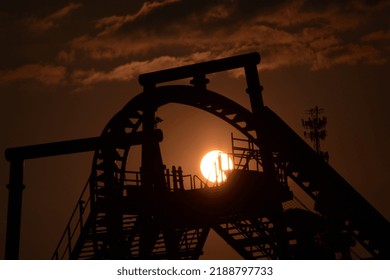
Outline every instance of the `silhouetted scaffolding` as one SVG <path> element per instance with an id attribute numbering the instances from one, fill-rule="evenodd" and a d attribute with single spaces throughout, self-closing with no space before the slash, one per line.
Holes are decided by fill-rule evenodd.
<path id="1" fill-rule="evenodd" d="M 15 259 L 19 258 L 19 245 L 23 183 L 23 162 L 28 159 L 89 151 L 94 152 L 92 171 L 52 258 L 58 259 L 198 259 L 203 253 L 203 248 L 211 228 L 217 233 L 238 253 L 245 259 L 318 259 L 351 258 L 351 249 L 358 243 L 371 259 L 390 259 L 390 223 L 373 207 L 268 107 L 264 106 L 257 67 L 260 62 L 260 55 L 256 53 L 243 55 L 139 75 L 139 81 L 144 91 L 132 99 L 110 120 L 99 137 L 8 149 L 5 156 L 10 163 L 9 195 L 6 246 L 6 259 Z M 226 181 L 216 186 L 210 186 L 198 177 L 184 174 L 182 168 L 173 166 L 169 169 L 164 165 L 159 144 L 163 139 L 162 131 L 157 129 L 157 108 L 170 103 L 178 103 L 201 109 L 223 120 L 239 131 L 244 138 L 231 137 L 234 167 Z M 208 80 L 205 75 L 237 68 L 244 68 L 251 109 L 247 109 L 220 94 L 207 89 Z M 135 146 L 141 147 L 141 159 L 139 170 L 129 170 L 128 161 Z M 290 187 L 291 182 L 313 201 L 314 209 L 304 206 Z M 159 85 L 163 83 L 190 78 L 190 85 Z M 316 129 L 322 129 L 326 123 L 323 119 Z"/>

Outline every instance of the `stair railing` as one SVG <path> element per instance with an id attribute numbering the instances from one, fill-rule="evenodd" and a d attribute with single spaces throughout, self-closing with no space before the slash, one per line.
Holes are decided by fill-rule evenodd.
<path id="1" fill-rule="evenodd" d="M 90 179 L 88 179 L 79 198 L 71 216 L 63 234 L 61 237 L 59 242 L 51 259 L 61 259 L 70 258 L 73 249 L 77 241 L 78 240 L 74 241 L 76 235 L 77 239 L 82 232 L 85 224 L 86 219 L 88 216 L 90 211 L 86 211 L 90 202 L 90 195 L 87 191 L 90 181 Z"/>

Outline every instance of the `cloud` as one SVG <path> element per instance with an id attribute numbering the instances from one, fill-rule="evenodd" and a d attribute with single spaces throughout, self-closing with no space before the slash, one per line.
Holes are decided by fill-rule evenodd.
<path id="1" fill-rule="evenodd" d="M 143 57 L 151 59 L 165 56 L 186 55 L 207 51 L 214 57 L 220 57 L 228 54 L 232 55 L 250 51 L 260 51 L 264 56 L 268 55 L 268 65 L 263 68 L 272 69 L 294 65 L 307 65 L 314 70 L 326 68 L 343 63 L 349 64 L 360 63 L 384 63 L 384 60 L 377 59 L 377 54 L 385 51 L 367 43 L 369 39 L 384 34 L 372 34 L 362 38 L 367 42 L 363 45 L 360 36 L 354 35 L 361 25 L 367 24 L 367 19 L 361 14 L 365 11 L 372 13 L 378 12 L 379 8 L 375 5 L 370 6 L 361 1 L 351 2 L 345 6 L 335 3 L 319 7 L 307 7 L 307 1 L 283 1 L 278 7 L 266 12 L 261 10 L 260 6 L 253 5 L 253 12 L 246 17 L 242 15 L 236 2 L 221 3 L 190 12 L 184 10 L 180 18 L 175 21 L 167 17 L 163 24 L 155 21 L 156 27 L 148 29 L 138 26 L 127 33 L 122 29 L 125 24 L 147 16 L 154 10 L 158 8 L 170 9 L 170 4 L 179 2 L 174 0 L 146 2 L 137 13 L 124 16 L 114 16 L 103 18 L 97 22 L 96 27 L 104 30 L 96 36 L 89 34 L 74 39 L 69 45 L 74 54 L 76 50 L 95 60 L 131 59 L 135 57 Z M 345 54 L 353 49 L 353 55 Z M 154 20 L 150 16 L 147 20 Z M 229 21 L 230 17 L 236 20 Z M 180 4 L 184 5 L 183 0 Z"/>
<path id="2" fill-rule="evenodd" d="M 66 76 L 66 71 L 65 67 L 60 66 L 48 65 L 32 64 L 28 64 L 19 67 L 13 70 L 5 71 L 1 72 L 0 79 L 0 84 L 7 84 L 15 82 L 22 80 L 32 80 L 47 85 L 55 85 L 64 84 Z"/>
<path id="3" fill-rule="evenodd" d="M 83 86 L 89 86 L 96 83 L 111 81 L 129 81 L 137 77 L 139 74 L 163 69 L 175 67 L 188 64 L 192 64 L 198 62 L 208 60 L 210 54 L 206 52 L 202 53 L 195 53 L 188 57 L 162 56 L 154 59 L 142 61 L 133 61 L 117 67 L 110 71 L 80 70 L 74 72 L 71 78 L 74 83 Z"/>
<path id="4" fill-rule="evenodd" d="M 86 56 L 96 60 L 108 59 L 125 58 L 132 55 L 137 55 L 148 52 L 151 48 L 150 39 L 144 38 L 138 38 L 132 37 L 128 38 L 116 37 L 109 37 L 105 38 L 99 37 L 94 37 L 87 35 L 85 35 L 74 39 L 69 43 L 70 49 L 68 52 L 70 54 L 80 50 Z M 160 43 L 155 38 L 155 43 Z"/>
<path id="5" fill-rule="evenodd" d="M 136 78 L 139 73 L 256 51 L 262 54 L 261 70 L 267 71 L 294 66 L 304 66 L 314 71 L 331 68 L 337 65 L 378 64 L 387 63 L 390 49 L 388 45 L 390 30 L 381 23 L 388 17 L 390 5 L 382 1 L 369 4 L 364 0 L 346 1 L 342 4 L 335 1 L 303 1 L 281 0 L 266 4 L 253 4 L 249 6 L 237 0 L 223 1 L 201 1 L 197 2 L 174 0 L 146 1 L 136 12 L 112 12 L 104 17 L 99 14 L 82 21 L 83 27 L 67 36 L 67 41 L 55 44 L 60 47 L 52 59 L 67 66 L 68 70 L 60 66 L 52 66 L 48 57 L 47 64 L 43 65 L 32 60 L 31 64 L 3 73 L 1 80 L 32 79 L 47 83 L 51 83 L 27 73 L 34 67 L 50 75 L 45 69 L 49 65 L 57 70 L 48 81 L 62 83 L 68 73 L 68 81 L 77 87 L 90 86 L 96 83 L 114 81 L 127 81 Z M 41 21 L 35 28 L 42 31 L 52 28 L 62 19 L 73 11 L 80 8 L 81 4 L 69 4 Z"/>
<path id="6" fill-rule="evenodd" d="M 204 22 L 212 22 L 217 21 L 223 19 L 227 19 L 234 11 L 235 7 L 232 2 L 231 5 L 228 6 L 221 4 L 216 5 L 212 7 L 204 14 L 203 19 Z"/>
<path id="7" fill-rule="evenodd" d="M 362 41 L 370 42 L 377 41 L 390 41 L 390 30 L 379 30 L 362 36 Z"/>
<path id="8" fill-rule="evenodd" d="M 321 29 L 326 27 L 334 32 L 337 32 L 351 30 L 357 27 L 362 20 L 356 12 L 350 11 L 349 12 L 343 11 L 343 5 L 334 5 L 330 4 L 321 6 L 321 8 L 317 7 L 307 7 L 309 1 L 300 0 L 296 1 L 286 1 L 276 9 L 265 14 L 261 14 L 254 17 L 257 24 L 272 26 L 276 28 L 288 30 L 293 33 L 298 32 L 304 29 Z"/>
<path id="9" fill-rule="evenodd" d="M 46 17 L 42 19 L 34 17 L 29 17 L 31 18 L 26 19 L 26 24 L 31 31 L 38 33 L 43 33 L 57 26 L 59 21 L 64 18 L 72 12 L 80 8 L 83 5 L 80 3 L 70 3 L 70 4 L 58 10 Z"/>
<path id="10" fill-rule="evenodd" d="M 96 28 L 103 29 L 103 31 L 98 35 L 101 36 L 108 35 L 113 33 L 123 26 L 124 24 L 135 21 L 139 18 L 144 16 L 150 13 L 155 9 L 181 1 L 182 0 L 164 0 L 160 1 L 148 1 L 144 3 L 138 12 L 134 14 L 130 14 L 122 16 L 111 16 L 103 18 L 97 21 Z"/>
<path id="11" fill-rule="evenodd" d="M 365 45 L 361 45 L 351 44 L 346 46 L 335 46 L 324 50 L 320 52 L 316 53 L 315 63 L 313 63 L 312 68 L 313 70 L 326 69 L 336 65 L 355 65 L 359 63 L 373 64 L 383 64 L 387 62 L 387 60 L 381 56 L 381 54 L 378 50 L 371 46 Z"/>
<path id="12" fill-rule="evenodd" d="M 60 61 L 66 63 L 70 63 L 74 62 L 75 58 L 75 52 L 76 51 L 72 50 L 67 51 L 63 50 L 58 53 L 57 58 Z"/>

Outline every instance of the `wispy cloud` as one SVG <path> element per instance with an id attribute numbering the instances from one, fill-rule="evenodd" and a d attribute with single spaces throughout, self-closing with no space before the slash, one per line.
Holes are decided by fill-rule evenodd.
<path id="1" fill-rule="evenodd" d="M 97 21 L 96 27 L 104 30 L 98 35 L 100 36 L 107 35 L 111 34 L 123 26 L 124 24 L 135 21 L 135 20 L 148 14 L 154 10 L 167 5 L 181 1 L 182 0 L 164 0 L 160 1 L 149 1 L 145 2 L 137 13 L 133 14 L 129 14 L 121 16 L 116 16 L 116 15 L 103 18 Z"/>
<path id="2" fill-rule="evenodd" d="M 387 62 L 387 59 L 381 56 L 381 54 L 378 50 L 371 46 L 363 45 L 351 44 L 346 46 L 336 46 L 328 48 L 316 53 L 316 57 L 315 62 L 312 66 L 312 70 L 326 69 L 336 65 L 355 65 L 360 63 L 364 63 L 368 61 L 371 64 L 382 64 Z"/>
<path id="3" fill-rule="evenodd" d="M 158 70 L 185 65 L 207 60 L 210 54 L 206 52 L 202 53 L 195 53 L 190 56 L 181 57 L 171 56 L 162 56 L 154 59 L 142 61 L 133 61 L 117 67 L 110 71 L 84 70 L 79 70 L 74 72 L 71 79 L 74 83 L 83 86 L 88 86 L 95 83 L 110 81 L 129 81 L 137 77 L 139 74 Z"/>
<path id="4" fill-rule="evenodd" d="M 4 71 L 0 73 L 0 84 L 6 84 L 23 80 L 31 80 L 39 82 L 46 85 L 58 85 L 65 82 L 66 76 L 66 71 L 65 67 L 61 66 L 48 65 L 32 64 L 28 64 L 9 71 Z"/>
<path id="5" fill-rule="evenodd" d="M 72 12 L 80 8 L 83 5 L 80 3 L 70 3 L 70 4 L 58 10 L 44 18 L 31 17 L 27 19 L 25 21 L 28 28 L 34 32 L 39 33 L 43 33 L 57 26 L 59 21 L 64 18 Z"/>
<path id="6" fill-rule="evenodd" d="M 390 41 L 390 30 L 378 30 L 362 36 L 362 41 L 372 42 L 373 41 Z"/>
<path id="7" fill-rule="evenodd" d="M 234 13 L 235 7 L 234 3 L 231 2 L 230 5 L 218 4 L 212 7 L 204 14 L 203 18 L 202 18 L 204 22 L 213 22 L 218 21 L 222 19 L 226 19 Z"/>

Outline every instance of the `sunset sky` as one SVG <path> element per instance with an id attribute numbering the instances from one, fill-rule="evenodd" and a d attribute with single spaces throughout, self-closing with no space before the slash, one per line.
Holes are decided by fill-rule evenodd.
<path id="1" fill-rule="evenodd" d="M 305 1 L 301 0 L 267 1 L 190 1 L 186 0 L 114 1 L 91 0 L 81 1 L 30 1 L 3 1 L 0 5 L 0 152 L 12 147 L 87 137 L 98 136 L 112 116 L 143 89 L 137 82 L 138 74 L 256 51 L 260 53 L 262 58 L 259 68 L 265 103 L 295 130 L 299 135 L 304 136 L 301 122 L 306 110 L 317 105 L 324 109 L 328 120 L 328 137 L 322 146 L 330 153 L 330 164 L 389 220 L 390 216 L 389 197 L 390 119 L 388 115 L 390 100 L 390 1 Z M 92 154 L 75 155 L 27 161 L 25 165 L 25 180 L 21 248 L 21 258 L 50 258 L 90 172 Z M 185 173 L 200 174 L 199 165 L 202 155 L 213 148 L 230 152 L 230 132 L 238 133 L 231 127 L 219 120 L 195 109 L 177 105 L 168 105 L 156 114 L 163 119 L 161 126 L 165 139 L 161 145 L 164 161 L 167 166 L 182 165 Z M 210 76 L 209 88 L 247 107 L 248 103 L 243 75 L 236 71 Z M 9 164 L 2 155 L 0 162 L 0 258 L 4 254 L 5 225 Z M 236 256 L 229 248 L 215 249 L 221 242 L 214 237 L 216 242 L 206 244 L 208 257 Z"/>

